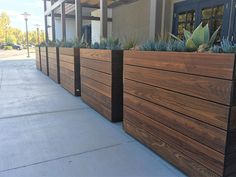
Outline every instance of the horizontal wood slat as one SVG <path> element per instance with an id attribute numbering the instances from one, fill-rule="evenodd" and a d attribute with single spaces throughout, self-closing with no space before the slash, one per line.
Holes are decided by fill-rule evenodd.
<path id="1" fill-rule="evenodd" d="M 112 80 L 111 75 L 105 73 L 99 72 L 98 71 L 87 68 L 82 67 L 81 70 L 81 75 L 92 79 L 99 82 L 109 86 L 111 87 L 112 85 Z"/>
<path id="2" fill-rule="evenodd" d="M 42 70 L 41 65 L 41 61 L 40 48 L 39 47 L 35 47 L 36 59 L 36 68 L 41 71 Z"/>
<path id="3" fill-rule="evenodd" d="M 126 79 L 124 80 L 125 86 L 124 91 L 129 94 L 136 96 L 145 100 L 149 100 L 154 103 L 165 107 L 191 117 L 195 118 L 199 120 L 223 129 L 227 130 L 228 117 L 229 111 L 229 107 L 218 104 L 200 99 L 185 95 L 156 87 L 133 81 Z"/>
<path id="4" fill-rule="evenodd" d="M 48 61 L 47 52 L 47 48 L 45 47 L 40 47 L 41 61 L 42 72 L 46 75 L 49 75 Z"/>
<path id="5" fill-rule="evenodd" d="M 81 69 L 82 99 L 94 109 L 103 115 L 109 120 L 113 122 L 121 121 L 123 118 L 123 95 L 122 97 L 123 91 L 122 77 L 123 67 L 123 52 L 121 51 L 100 50 L 92 49 L 81 49 Z"/>
<path id="6" fill-rule="evenodd" d="M 222 103 L 220 104 L 230 105 L 231 99 L 231 91 L 232 81 L 197 76 L 171 72 L 158 70 L 132 66 L 128 65 L 125 65 L 125 78 L 128 79 L 140 82 L 151 85 L 170 90 L 184 94 L 196 97 L 215 102 Z"/>
<path id="7" fill-rule="evenodd" d="M 112 52 L 111 50 L 101 50 L 87 49 L 83 49 L 82 51 L 81 49 L 81 54 L 83 57 L 84 58 L 85 58 L 93 60 L 103 61 L 107 62 L 111 62 Z"/>
<path id="8" fill-rule="evenodd" d="M 151 134 L 162 138 L 164 141 L 173 146 L 179 151 L 182 152 L 193 159 L 194 160 L 206 167 L 213 170 L 215 173 L 219 174 L 223 174 L 224 155 L 213 150 L 197 142 L 172 129 L 167 127 L 162 124 L 157 122 L 158 121 L 154 121 L 146 116 L 126 107 L 125 105 L 124 118 L 132 123 L 137 126 L 141 126 L 142 129 L 146 130 L 151 133 Z"/>
<path id="9" fill-rule="evenodd" d="M 209 55 L 208 53 L 189 53 L 180 52 L 182 53 L 172 52 L 158 52 L 158 57 L 155 53 L 147 51 L 146 52 L 140 51 L 129 51 L 125 52 L 125 59 L 126 57 L 125 64 L 127 65 L 131 65 L 151 68 L 158 69 L 173 71 L 199 75 L 219 78 L 232 80 L 235 77 L 233 72 L 234 70 L 234 64 L 235 56 L 232 54 L 213 54 Z M 142 59 L 145 58 L 145 60 Z"/>
<path id="10" fill-rule="evenodd" d="M 124 116 L 124 127 L 127 132 L 131 135 L 135 137 L 141 142 L 152 148 L 154 151 L 158 153 L 163 157 L 167 159 L 172 163 L 176 165 L 179 169 L 184 170 L 187 174 L 191 174 L 191 176 L 196 177 L 202 177 L 204 176 L 209 177 L 207 176 L 214 177 L 220 177 L 220 175 L 218 175 L 205 167 L 201 164 L 197 162 L 192 160 L 191 157 L 186 156 L 185 154 L 179 151 L 174 147 L 176 146 L 172 146 L 163 141 L 164 140 L 156 136 L 155 137 L 144 129 L 141 128 L 136 126 L 131 122 L 129 122 Z"/>
<path id="11" fill-rule="evenodd" d="M 230 154 L 235 154 L 236 148 L 236 118 L 235 66 L 235 55 L 230 54 L 188 53 L 156 52 L 132 51 L 125 51 L 124 66 L 124 129 L 133 136 L 151 148 L 190 176 L 199 176 L 203 177 L 214 176 L 226 177 L 236 175 L 236 161 L 231 158 Z M 161 148 L 161 145 L 168 149 Z"/>
<path id="12" fill-rule="evenodd" d="M 80 72 L 80 49 L 78 48 L 59 48 L 59 57 L 60 71 L 61 85 L 71 93 L 76 96 L 80 96 L 81 92 Z"/>
<path id="13" fill-rule="evenodd" d="M 59 59 L 59 49 L 55 47 L 56 48 L 50 47 L 48 49 L 48 59 L 49 73 L 49 77 L 53 80 L 58 83 L 60 83 L 60 68 L 59 64 L 60 66 Z"/>
<path id="14" fill-rule="evenodd" d="M 111 63 L 109 62 L 100 61 L 94 60 L 83 58 L 81 58 L 81 66 L 87 68 L 95 70 L 101 72 L 109 74 L 113 74 L 112 73 Z"/>
<path id="15" fill-rule="evenodd" d="M 222 153 L 222 155 L 225 151 L 226 135 L 226 131 L 217 128 L 207 124 L 201 122 L 168 109 L 157 105 L 134 96 L 125 93 L 124 98 L 124 105 L 132 109 L 137 111 L 142 110 L 142 114 L 143 114 L 157 122 L 161 123 L 170 128 L 181 133 L 182 134 L 187 136 L 213 149 Z"/>

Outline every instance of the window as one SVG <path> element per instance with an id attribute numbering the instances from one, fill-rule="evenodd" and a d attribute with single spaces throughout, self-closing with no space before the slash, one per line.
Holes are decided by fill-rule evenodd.
<path id="1" fill-rule="evenodd" d="M 208 22 L 209 26 L 211 35 L 216 31 L 218 27 L 222 26 L 223 22 L 224 9 L 224 5 L 221 5 L 219 6 L 207 8 L 202 9 L 202 16 L 201 20 L 203 23 L 203 25 L 206 25 Z M 218 34 L 217 38 L 218 42 L 220 40 L 220 36 L 221 30 L 220 31 Z"/>
<path id="2" fill-rule="evenodd" d="M 183 35 L 184 31 L 183 30 L 185 29 L 191 32 L 194 30 L 195 26 L 194 27 L 195 21 L 195 11 L 193 10 L 189 10 L 191 11 L 184 12 L 179 14 L 178 17 L 178 37 L 182 39 L 183 39 L 184 33 Z"/>
<path id="3" fill-rule="evenodd" d="M 197 0 L 199 1 L 193 0 L 188 0 L 174 4 L 174 8 L 173 31 L 173 33 L 182 39 L 183 39 L 184 35 L 183 34 L 183 29 L 186 29 L 191 32 L 203 21 L 203 25 L 209 24 L 209 26 L 211 34 L 220 26 L 221 26 L 220 32 L 218 34 L 217 38 L 218 42 L 222 37 L 227 37 L 231 35 L 230 33 L 232 33 L 233 29 L 233 27 L 229 26 L 234 24 L 229 21 L 231 19 L 232 21 L 232 17 L 230 17 L 231 11 L 232 2 L 236 3 L 236 0 Z"/>

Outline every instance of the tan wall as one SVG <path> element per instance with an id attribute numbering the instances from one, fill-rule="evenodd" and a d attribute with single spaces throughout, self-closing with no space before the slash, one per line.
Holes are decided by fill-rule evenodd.
<path id="1" fill-rule="evenodd" d="M 113 20 L 112 27 L 113 31 L 112 34 L 114 37 L 118 37 L 122 39 L 125 36 L 129 37 L 129 36 L 133 37 L 137 37 L 142 41 L 147 40 L 149 37 L 149 19 L 150 11 L 149 13 L 150 7 L 150 1 L 148 0 L 140 0 L 136 2 L 131 4 L 119 6 L 119 7 L 113 9 L 113 15 L 112 13 Z"/>
<path id="2" fill-rule="evenodd" d="M 112 27 L 112 35 L 115 37 L 124 38 L 124 36 L 137 36 L 139 37 L 141 42 L 150 39 L 149 35 L 150 31 L 150 4 L 151 6 L 150 0 L 138 0 L 138 1 L 131 4 L 119 6 L 119 7 L 113 9 L 113 13 L 112 14 L 113 18 Z M 157 8 L 158 12 L 157 13 L 157 28 L 156 33 L 157 35 L 161 35 L 163 33 L 172 32 L 173 12 L 174 3 L 179 2 L 185 0 L 164 0 L 165 4 L 163 5 L 163 0 L 157 0 L 158 7 Z M 163 8 L 165 6 L 164 10 L 163 12 Z"/>

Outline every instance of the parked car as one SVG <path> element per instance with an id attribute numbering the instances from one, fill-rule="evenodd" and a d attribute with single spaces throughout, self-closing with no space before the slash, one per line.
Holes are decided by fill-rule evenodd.
<path id="1" fill-rule="evenodd" d="M 24 48 L 20 45 L 16 44 L 12 44 L 13 49 L 22 50 Z"/>

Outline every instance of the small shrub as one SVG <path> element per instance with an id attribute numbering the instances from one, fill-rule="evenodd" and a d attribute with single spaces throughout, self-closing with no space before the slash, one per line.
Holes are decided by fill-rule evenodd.
<path id="1" fill-rule="evenodd" d="M 122 48 L 125 50 L 129 50 L 136 49 L 136 48 L 138 44 L 138 40 L 135 38 L 128 38 L 126 37 L 123 44 Z"/>
<path id="2" fill-rule="evenodd" d="M 11 46 L 4 46 L 4 50 L 12 50 L 14 48 Z"/>
<path id="3" fill-rule="evenodd" d="M 220 46 L 216 45 L 214 45 L 213 48 L 212 46 L 210 50 L 212 51 L 210 52 L 217 53 L 236 53 L 236 44 L 235 44 L 232 42 L 227 38 L 223 38 L 220 44 Z"/>
<path id="4" fill-rule="evenodd" d="M 140 50 L 145 51 L 167 51 L 168 43 L 164 41 L 160 40 L 162 41 L 158 41 L 150 40 L 148 41 L 142 45 L 141 44 Z"/>
<path id="5" fill-rule="evenodd" d="M 90 48 L 96 49 L 100 49 L 115 50 L 120 50 L 121 48 L 121 44 L 118 38 L 113 38 L 111 37 L 107 39 L 101 39 L 100 43 L 96 42 L 90 46 L 92 47 Z"/>

